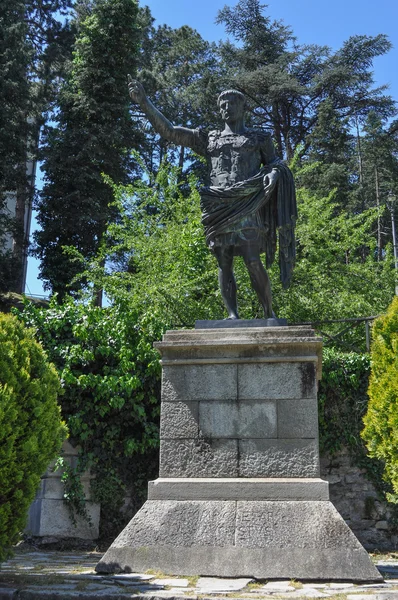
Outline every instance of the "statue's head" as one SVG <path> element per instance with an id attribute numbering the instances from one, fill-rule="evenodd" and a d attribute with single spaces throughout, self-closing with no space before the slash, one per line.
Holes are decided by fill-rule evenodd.
<path id="1" fill-rule="evenodd" d="M 245 110 L 246 100 L 244 94 L 236 90 L 231 89 L 223 91 L 219 96 L 217 103 L 220 110 L 221 115 L 223 119 L 227 121 L 231 118 L 234 119 L 243 117 Z"/>

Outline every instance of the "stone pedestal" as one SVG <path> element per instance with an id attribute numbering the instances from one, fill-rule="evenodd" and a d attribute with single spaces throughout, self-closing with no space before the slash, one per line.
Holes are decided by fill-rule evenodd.
<path id="1" fill-rule="evenodd" d="M 94 540 L 98 538 L 99 530 L 100 505 L 90 501 L 90 485 L 91 475 L 87 471 L 82 477 L 82 483 L 86 498 L 86 509 L 91 520 L 91 524 L 76 514 L 76 524 L 72 522 L 68 508 L 64 500 L 64 486 L 61 479 L 63 473 L 62 469 L 53 470 L 53 462 L 41 479 L 40 486 L 35 498 L 29 509 L 26 531 L 30 536 L 45 538 L 78 538 L 88 540 Z M 78 455 L 78 449 L 74 447 L 66 440 L 62 447 L 63 458 L 72 467 L 76 466 Z"/>
<path id="2" fill-rule="evenodd" d="M 236 577 L 357 580 L 371 581 L 382 579 L 365 551 L 329 501 L 328 484 L 319 478 L 317 399 L 317 380 L 321 375 L 321 342 L 310 329 L 303 327 L 239 327 L 166 332 L 162 342 L 155 344 L 162 355 L 162 382 L 160 478 L 149 484 L 148 500 L 115 541 L 97 566 L 98 572 L 159 570 L 170 574 Z"/>

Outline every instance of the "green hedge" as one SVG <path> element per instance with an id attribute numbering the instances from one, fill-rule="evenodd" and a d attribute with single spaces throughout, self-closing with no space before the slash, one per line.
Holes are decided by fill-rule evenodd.
<path id="1" fill-rule="evenodd" d="M 371 373 L 369 385 L 369 401 L 367 413 L 364 419 L 365 426 L 362 437 L 366 441 L 370 456 L 383 460 L 385 466 L 384 475 L 386 481 L 391 484 L 394 491 L 396 502 L 398 497 L 398 297 L 395 297 L 386 314 L 375 321 L 372 333 L 371 360 Z"/>
<path id="2" fill-rule="evenodd" d="M 55 298 L 47 309 L 39 309 L 28 302 L 22 315 L 25 322 L 35 328 L 37 337 L 42 343 L 58 371 L 63 389 L 61 400 L 62 413 L 68 425 L 71 441 L 81 448 L 79 464 L 76 471 L 67 473 L 66 492 L 70 508 L 84 517 L 84 506 L 82 493 L 78 486 L 78 475 L 88 467 L 96 477 L 92 484 L 93 499 L 102 504 L 100 534 L 103 539 L 114 536 L 123 525 L 120 510 L 124 503 L 127 489 L 131 492 L 131 499 L 137 510 L 146 498 L 147 480 L 157 476 L 158 467 L 160 386 L 160 372 L 159 355 L 153 347 L 153 341 L 161 338 L 162 330 L 155 318 L 139 314 L 130 304 L 120 304 L 105 308 L 68 301 L 58 306 Z"/>
<path id="3" fill-rule="evenodd" d="M 61 419 L 57 398 L 60 387 L 59 379 L 53 366 L 49 364 L 42 347 L 35 341 L 33 332 L 27 329 L 13 316 L 0 313 L 0 560 L 4 560 L 10 553 L 10 548 L 17 540 L 25 525 L 29 506 L 33 500 L 42 475 L 50 462 L 57 454 L 66 435 L 66 428 Z"/>
<path id="4" fill-rule="evenodd" d="M 349 449 L 353 456 L 361 456 L 366 452 L 360 436 L 363 425 L 362 420 L 366 410 L 367 402 L 367 391 L 370 369 L 370 358 L 368 354 L 360 354 L 352 352 L 343 352 L 332 349 L 324 348 L 323 353 L 323 373 L 319 388 L 318 399 L 319 408 L 320 448 L 321 454 L 335 454 L 344 447 Z"/>

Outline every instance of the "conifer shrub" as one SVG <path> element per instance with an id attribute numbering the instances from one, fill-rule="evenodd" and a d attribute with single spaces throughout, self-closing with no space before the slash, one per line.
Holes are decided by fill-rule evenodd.
<path id="1" fill-rule="evenodd" d="M 364 418 L 365 426 L 362 435 L 367 445 L 370 456 L 380 459 L 384 462 L 384 479 L 393 486 L 396 501 L 398 493 L 398 296 L 393 301 L 384 315 L 375 320 L 372 332 L 371 361 L 371 372 L 368 391 L 369 400 L 367 413 Z"/>
<path id="2" fill-rule="evenodd" d="M 16 542 L 25 525 L 29 506 L 33 500 L 42 475 L 50 462 L 57 454 L 66 435 L 66 427 L 62 421 L 56 395 L 60 390 L 59 378 L 54 368 L 49 362 L 41 346 L 34 340 L 33 333 L 13 316 L 0 313 L 0 561 L 10 555 L 11 546 Z"/>

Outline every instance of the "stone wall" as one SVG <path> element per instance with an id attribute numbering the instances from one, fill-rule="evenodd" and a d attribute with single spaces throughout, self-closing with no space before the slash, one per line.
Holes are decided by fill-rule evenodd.
<path id="1" fill-rule="evenodd" d="M 367 479 L 365 470 L 353 465 L 347 450 L 332 458 L 328 456 L 321 458 L 321 478 L 329 481 L 330 499 L 351 529 L 366 549 L 371 551 L 394 550 L 398 548 L 398 534 L 392 530 L 389 520 L 392 514 L 386 503 L 381 501 L 373 484 Z"/>
<path id="2" fill-rule="evenodd" d="M 48 543 L 67 538 L 77 538 L 87 540 L 94 540 L 98 538 L 99 528 L 100 506 L 90 500 L 90 484 L 91 476 L 89 472 L 84 473 L 81 479 L 86 498 L 86 510 L 91 520 L 91 524 L 76 514 L 76 523 L 72 522 L 68 508 L 64 501 L 64 486 L 61 478 L 63 473 L 61 469 L 54 470 L 54 462 L 49 465 L 46 472 L 42 477 L 35 499 L 30 506 L 28 517 L 28 522 L 25 533 L 30 536 L 45 539 Z M 78 449 L 74 447 L 66 439 L 62 447 L 62 454 L 66 463 L 73 467 L 77 465 L 78 455 Z"/>

